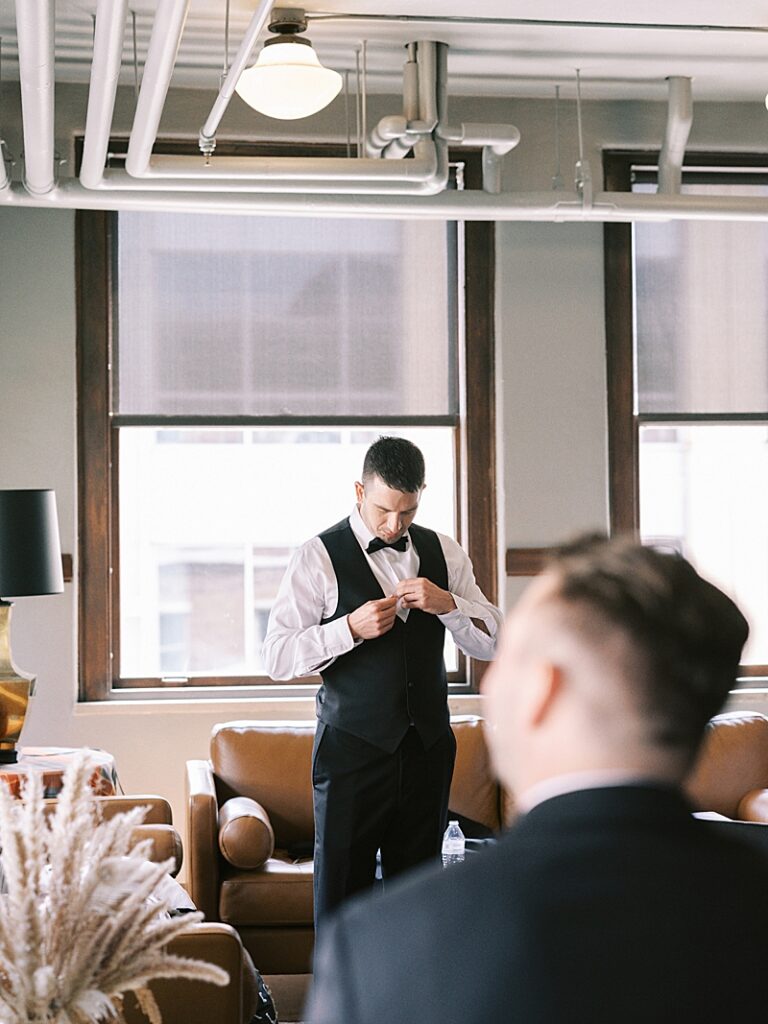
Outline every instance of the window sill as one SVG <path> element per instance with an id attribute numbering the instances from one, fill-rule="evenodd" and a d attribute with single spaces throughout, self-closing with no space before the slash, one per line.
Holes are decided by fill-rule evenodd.
<path id="1" fill-rule="evenodd" d="M 242 717 L 270 721 L 303 721 L 315 719 L 314 687 L 302 687 L 310 693 L 290 694 L 273 692 L 225 697 L 220 694 L 213 696 L 194 696 L 170 695 L 148 699 L 146 691 L 131 699 L 114 698 L 106 701 L 78 702 L 74 711 L 75 717 L 170 713 L 168 714 L 222 714 L 233 720 L 242 712 Z M 483 698 L 477 694 L 449 695 L 449 707 L 452 715 L 482 714 Z"/>

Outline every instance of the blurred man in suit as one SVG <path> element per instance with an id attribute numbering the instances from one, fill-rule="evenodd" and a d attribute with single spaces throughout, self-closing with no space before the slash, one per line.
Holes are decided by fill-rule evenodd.
<path id="1" fill-rule="evenodd" d="M 396 1020 L 400 1024 L 494 1024 L 500 1020 L 534 1024 L 678 1024 L 689 1020 L 746 1019 L 764 1010 L 760 980 L 768 955 L 768 858 L 693 818 L 680 790 L 710 717 L 721 707 L 735 678 L 748 626 L 735 604 L 680 557 L 625 542 L 587 538 L 565 548 L 520 600 L 506 623 L 499 655 L 485 682 L 489 742 L 498 778 L 515 793 L 521 817 L 499 843 L 448 871 L 415 871 L 385 898 L 354 901 L 336 917 L 320 947 L 308 1016 L 314 1024 L 363 1024 Z"/>

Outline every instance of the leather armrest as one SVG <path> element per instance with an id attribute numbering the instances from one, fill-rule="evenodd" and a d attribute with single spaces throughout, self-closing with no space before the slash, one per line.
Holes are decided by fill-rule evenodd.
<path id="1" fill-rule="evenodd" d="M 170 859 L 174 859 L 175 865 L 169 873 L 175 877 L 181 869 L 183 858 L 181 838 L 173 825 L 165 824 L 142 824 L 134 828 L 132 832 L 132 845 L 147 839 L 151 840 L 151 847 L 149 855 L 150 860 L 158 863 Z"/>
<path id="2" fill-rule="evenodd" d="M 132 794 L 102 797 L 98 798 L 98 804 L 101 815 L 106 821 L 119 813 L 124 813 L 138 806 L 147 808 L 143 824 L 172 825 L 172 813 L 170 803 L 165 798 L 154 795 Z"/>
<path id="3" fill-rule="evenodd" d="M 218 899 L 219 880 L 218 821 L 218 811 L 213 773 L 209 762 L 204 760 L 189 760 L 186 765 L 187 815 L 187 839 L 186 843 L 189 893 L 196 906 L 205 916 L 208 921 L 217 921 L 219 916 Z"/>
<path id="4" fill-rule="evenodd" d="M 244 953 L 240 938 L 234 929 L 226 924 L 205 922 L 192 925 L 187 933 L 176 938 L 169 944 L 168 951 L 176 955 L 204 960 L 222 967 L 229 975 L 229 983 L 223 988 L 207 983 L 176 978 L 156 980 L 150 983 L 150 987 L 157 1000 L 164 1022 L 182 1021 L 186 1024 L 242 1024 L 251 1017 L 250 1008 L 244 1002 L 250 1000 L 249 979 L 243 976 L 251 962 Z M 140 1011 L 132 994 L 128 993 L 125 998 L 124 1013 L 126 1024 L 147 1024 L 146 1018 Z"/>

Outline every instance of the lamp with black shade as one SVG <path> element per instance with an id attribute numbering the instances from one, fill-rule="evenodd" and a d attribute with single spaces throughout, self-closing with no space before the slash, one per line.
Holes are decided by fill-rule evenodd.
<path id="1" fill-rule="evenodd" d="M 35 677 L 19 671 L 13 664 L 10 643 L 10 622 L 13 598 L 60 593 L 64 590 L 55 494 L 51 489 L 0 490 L 0 763 L 11 763 L 17 760 L 16 748 L 25 719 L 29 700 L 34 688 Z"/>

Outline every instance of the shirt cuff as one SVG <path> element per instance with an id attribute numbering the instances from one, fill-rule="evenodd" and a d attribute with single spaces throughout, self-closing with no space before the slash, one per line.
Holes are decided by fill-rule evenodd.
<path id="1" fill-rule="evenodd" d="M 347 616 L 342 616 L 325 625 L 325 638 L 328 652 L 331 657 L 337 657 L 351 650 L 363 641 L 353 638 L 349 625 Z"/>
<path id="2" fill-rule="evenodd" d="M 486 613 L 484 608 L 476 602 L 469 601 L 452 593 L 456 608 L 449 612 L 436 617 L 450 630 L 457 629 L 466 624 L 468 619 L 477 618 L 482 620 L 488 628 L 489 636 L 493 637 L 496 632 L 496 623 L 492 616 Z"/>

